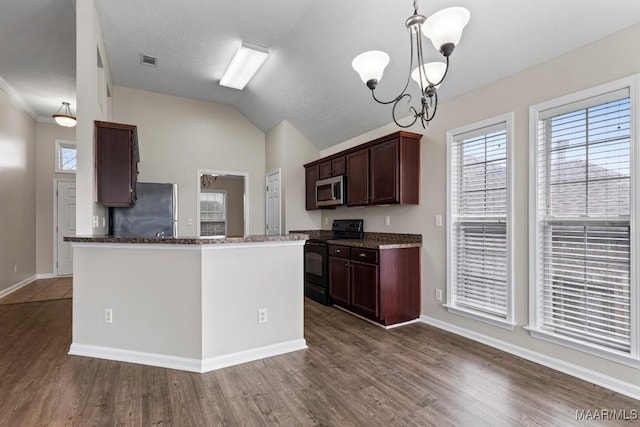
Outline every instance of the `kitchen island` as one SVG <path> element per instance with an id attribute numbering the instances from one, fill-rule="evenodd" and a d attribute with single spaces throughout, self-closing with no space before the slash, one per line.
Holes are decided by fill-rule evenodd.
<path id="1" fill-rule="evenodd" d="M 252 236 L 216 239 L 196 238 L 138 238 L 103 236 L 66 237 L 72 243 L 74 254 L 73 315 L 73 338 L 69 354 L 115 360 L 197 372 L 203 372 L 306 348 L 303 332 L 303 247 L 307 234 L 290 234 L 283 236 Z"/>

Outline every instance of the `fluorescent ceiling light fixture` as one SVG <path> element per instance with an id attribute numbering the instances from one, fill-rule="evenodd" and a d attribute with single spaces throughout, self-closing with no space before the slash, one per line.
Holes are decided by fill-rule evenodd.
<path id="1" fill-rule="evenodd" d="M 243 41 L 224 74 L 219 84 L 226 87 L 242 90 L 253 77 L 265 61 L 270 53 L 269 49 L 262 47 Z"/>

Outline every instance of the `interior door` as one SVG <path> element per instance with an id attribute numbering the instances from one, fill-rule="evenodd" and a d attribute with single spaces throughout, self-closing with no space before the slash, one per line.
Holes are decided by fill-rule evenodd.
<path id="1" fill-rule="evenodd" d="M 57 181 L 56 190 L 56 203 L 57 221 L 55 235 L 57 251 L 56 268 L 56 273 L 58 276 L 73 275 L 73 254 L 71 244 L 62 240 L 66 236 L 75 235 L 76 231 L 76 183 L 72 181 Z"/>
<path id="2" fill-rule="evenodd" d="M 281 173 L 279 169 L 269 173 L 266 178 L 266 199 L 267 203 L 266 210 L 266 235 L 281 235 L 281 205 L 280 201 L 281 183 Z"/>

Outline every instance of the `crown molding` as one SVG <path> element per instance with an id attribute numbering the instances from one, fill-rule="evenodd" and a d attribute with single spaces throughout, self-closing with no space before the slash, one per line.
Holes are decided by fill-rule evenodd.
<path id="1" fill-rule="evenodd" d="M 1 75 L 0 78 L 0 89 L 4 91 L 16 106 L 23 110 L 27 114 L 35 120 L 38 120 L 38 116 L 32 108 L 28 104 L 24 99 Z"/>

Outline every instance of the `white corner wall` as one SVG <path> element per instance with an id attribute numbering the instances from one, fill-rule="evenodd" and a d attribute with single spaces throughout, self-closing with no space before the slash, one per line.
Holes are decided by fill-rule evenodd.
<path id="1" fill-rule="evenodd" d="M 287 233 L 291 230 L 303 230 L 320 229 L 321 211 L 306 211 L 305 206 L 305 171 L 303 165 L 319 158 L 320 154 L 319 150 L 287 121 L 283 121 L 266 134 L 266 165 L 267 172 L 280 168 L 282 175 L 282 196 L 281 205 L 283 233 Z"/>
<path id="2" fill-rule="evenodd" d="M 365 231 L 412 233 L 423 234 L 422 261 L 422 314 L 427 321 L 455 331 L 468 331 L 470 336 L 486 338 L 485 342 L 506 343 L 505 348 L 517 349 L 520 355 L 535 354 L 552 362 L 548 363 L 566 371 L 565 366 L 574 366 L 574 372 L 588 372 L 590 380 L 640 397 L 640 375 L 637 369 L 532 338 L 523 327 L 527 326 L 529 294 L 528 281 L 528 146 L 528 109 L 530 105 L 588 88 L 640 72 L 640 56 L 634 54 L 640 35 L 640 24 L 632 27 L 507 78 L 443 103 L 439 106 L 437 116 L 426 132 L 418 126 L 408 130 L 423 133 L 421 160 L 421 201 L 419 206 L 374 207 L 361 209 L 339 208 L 333 211 L 323 211 L 322 215 L 330 220 L 337 218 L 359 217 L 365 219 Z M 434 215 L 446 215 L 446 131 L 511 111 L 515 112 L 514 131 L 514 178 L 515 182 L 514 217 L 515 318 L 517 325 L 514 331 L 507 331 L 450 313 L 434 299 L 435 289 L 446 289 L 446 264 L 445 227 L 434 227 Z M 390 124 L 322 151 L 322 157 L 399 130 L 394 124 Z M 391 226 L 384 226 L 384 215 L 390 216 Z"/>
<path id="3" fill-rule="evenodd" d="M 130 88 L 115 86 L 113 94 L 114 121 L 137 125 L 140 152 L 139 181 L 177 183 L 179 194 L 179 236 L 196 236 L 197 190 L 199 184 L 198 169 L 248 173 L 248 234 L 265 234 L 265 134 L 233 108 L 216 104 Z M 188 221 L 189 217 L 193 219 L 192 226 Z"/>
<path id="4" fill-rule="evenodd" d="M 95 203 L 94 185 L 95 181 L 94 154 L 94 120 L 111 120 L 110 102 L 106 98 L 106 86 L 111 84 L 111 75 L 99 21 L 95 5 L 95 0 L 76 1 L 76 70 L 77 116 L 76 136 L 77 150 L 76 227 L 78 235 L 95 235 L 105 234 L 106 228 L 107 209 Z M 98 69 L 98 50 L 103 67 Z M 94 226 L 94 217 L 98 224 Z"/>

